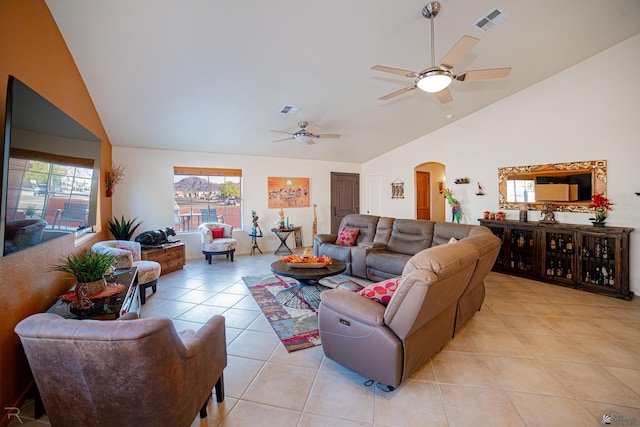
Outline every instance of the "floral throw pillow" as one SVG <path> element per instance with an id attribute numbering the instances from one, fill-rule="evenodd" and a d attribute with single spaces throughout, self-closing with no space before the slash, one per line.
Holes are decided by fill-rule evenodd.
<path id="1" fill-rule="evenodd" d="M 351 229 L 345 228 L 340 231 L 338 238 L 335 243 L 342 246 L 354 246 L 359 229 Z"/>
<path id="2" fill-rule="evenodd" d="M 392 298 L 393 294 L 397 289 L 402 277 L 397 277 L 368 285 L 359 292 L 360 295 L 371 299 L 386 306 Z"/>
<path id="3" fill-rule="evenodd" d="M 214 239 L 223 238 L 224 236 L 224 228 L 220 227 L 221 228 L 211 228 L 212 238 Z"/>

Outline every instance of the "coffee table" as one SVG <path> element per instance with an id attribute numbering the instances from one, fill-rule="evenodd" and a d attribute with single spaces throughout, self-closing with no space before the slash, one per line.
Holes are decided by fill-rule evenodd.
<path id="1" fill-rule="evenodd" d="M 271 264 L 271 268 L 272 272 L 278 275 L 293 278 L 298 280 L 299 284 L 286 288 L 279 292 L 276 296 L 277 301 L 284 306 L 292 308 L 310 308 L 317 309 L 320 302 L 320 292 L 329 289 L 318 282 L 324 278 L 342 273 L 346 270 L 346 265 L 343 261 L 337 260 L 333 260 L 331 264 L 321 268 L 293 268 L 286 265 L 286 263 L 276 261 Z"/>

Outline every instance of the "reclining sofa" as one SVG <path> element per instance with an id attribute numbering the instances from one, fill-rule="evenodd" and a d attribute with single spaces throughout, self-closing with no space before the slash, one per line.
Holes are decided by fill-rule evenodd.
<path id="1" fill-rule="evenodd" d="M 378 247 L 366 256 L 367 271 L 375 275 L 382 270 L 388 275 L 404 257 L 408 247 L 419 248 L 418 233 L 424 233 L 431 238 L 426 248 L 409 257 L 404 266 L 398 284 L 387 305 L 357 293 L 342 289 L 333 289 L 322 292 L 318 315 L 320 337 L 325 356 L 370 379 L 395 388 L 414 373 L 449 341 L 454 335 L 481 307 L 485 294 L 483 281 L 492 267 L 500 248 L 500 240 L 485 227 L 412 220 L 393 220 L 390 242 L 394 234 L 406 237 L 403 252 L 395 252 L 389 249 L 403 246 Z M 388 220 L 381 218 L 387 231 Z M 369 263 L 369 256 L 378 255 L 373 261 Z M 452 237 L 457 240 L 445 245 Z M 382 261 L 386 251 L 388 260 Z"/>

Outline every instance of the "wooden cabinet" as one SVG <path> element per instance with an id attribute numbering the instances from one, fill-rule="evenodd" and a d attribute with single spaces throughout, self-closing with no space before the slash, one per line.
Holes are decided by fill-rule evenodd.
<path id="1" fill-rule="evenodd" d="M 161 266 L 161 275 L 181 269 L 182 269 L 185 264 L 185 243 L 176 243 L 172 244 L 166 244 L 163 248 L 143 249 L 141 255 L 142 260 L 146 260 L 158 262 Z"/>
<path id="2" fill-rule="evenodd" d="M 495 264 L 493 270 L 509 274 L 516 275 L 620 298 L 631 299 L 633 295 L 629 290 L 629 236 L 633 229 L 620 227 L 596 227 L 584 225 L 564 224 L 553 224 L 513 221 L 509 220 L 503 221 L 479 219 L 480 224 L 489 228 L 503 243 Z"/>

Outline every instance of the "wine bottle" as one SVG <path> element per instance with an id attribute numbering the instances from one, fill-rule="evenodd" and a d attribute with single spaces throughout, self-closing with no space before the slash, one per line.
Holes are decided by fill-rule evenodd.
<path id="1" fill-rule="evenodd" d="M 552 234 L 549 246 L 552 251 L 555 251 L 556 249 L 556 241 L 555 234 Z"/>
<path id="2" fill-rule="evenodd" d="M 566 250 L 568 253 L 572 253 L 573 251 L 573 242 L 571 234 L 568 238 L 566 245 Z"/>
<path id="3" fill-rule="evenodd" d="M 603 242 L 602 253 L 602 257 L 603 259 L 607 259 L 609 257 L 609 253 L 608 240 L 606 237 Z"/>

